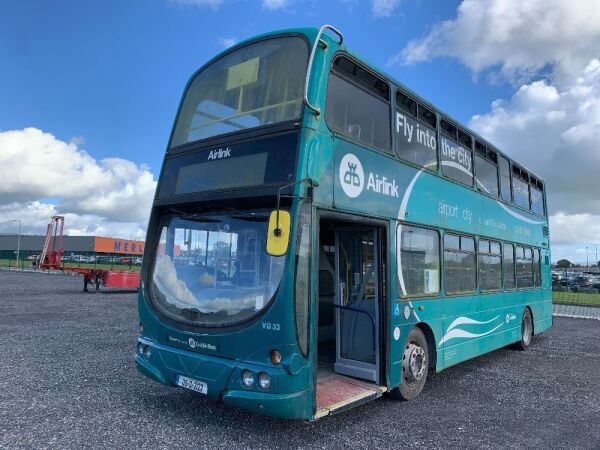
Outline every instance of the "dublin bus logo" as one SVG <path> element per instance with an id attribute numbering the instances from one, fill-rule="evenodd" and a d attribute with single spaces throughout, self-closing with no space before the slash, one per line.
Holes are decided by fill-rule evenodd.
<path id="1" fill-rule="evenodd" d="M 342 159 L 339 169 L 339 173 L 340 183 L 344 191 L 349 197 L 354 198 L 358 197 L 361 193 L 363 189 L 364 179 L 364 173 L 362 165 L 356 156 L 352 154 L 346 154 Z"/>

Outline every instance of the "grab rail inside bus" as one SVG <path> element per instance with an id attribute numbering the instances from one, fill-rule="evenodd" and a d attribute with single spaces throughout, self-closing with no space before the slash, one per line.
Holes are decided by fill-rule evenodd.
<path id="1" fill-rule="evenodd" d="M 313 63 L 316 51 L 320 43 L 322 43 L 326 49 L 327 43 L 320 38 L 326 29 L 330 30 L 339 36 L 339 45 L 343 44 L 343 36 L 341 32 L 331 25 L 326 24 L 322 26 L 319 30 L 312 48 L 307 69 L 305 81 L 304 94 L 304 102 L 309 109 L 318 117 L 320 116 L 321 112 L 319 108 L 311 104 L 308 98 L 309 82 Z"/>
<path id="2" fill-rule="evenodd" d="M 375 320 L 371 314 L 367 311 L 355 308 L 342 305 L 334 304 L 334 308 L 338 308 L 344 310 L 360 313 L 367 315 L 371 322 L 372 328 L 372 341 L 373 351 L 376 351 L 376 325 Z"/>

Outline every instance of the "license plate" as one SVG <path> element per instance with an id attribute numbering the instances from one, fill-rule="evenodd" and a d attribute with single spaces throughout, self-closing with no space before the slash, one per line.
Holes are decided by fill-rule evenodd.
<path id="1" fill-rule="evenodd" d="M 203 382 L 179 375 L 176 375 L 176 384 L 181 387 L 189 389 L 202 394 L 207 394 L 207 384 Z"/>

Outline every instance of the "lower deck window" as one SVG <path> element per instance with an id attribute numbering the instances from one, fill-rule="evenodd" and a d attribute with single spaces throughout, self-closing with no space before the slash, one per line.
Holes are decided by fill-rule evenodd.
<path id="1" fill-rule="evenodd" d="M 445 290 L 447 294 L 453 294 L 467 292 L 474 292 L 476 289 L 476 259 L 474 238 L 449 234 L 444 235 L 444 278 Z"/>
<path id="2" fill-rule="evenodd" d="M 504 289 L 514 289 L 516 285 L 515 276 L 514 251 L 514 244 L 504 244 L 503 253 L 503 271 Z"/>
<path id="3" fill-rule="evenodd" d="M 533 260 L 532 249 L 524 247 L 517 246 L 516 251 L 516 263 L 517 283 L 517 287 L 522 288 L 526 288 L 533 287 L 534 280 L 533 279 Z"/>
<path id="4" fill-rule="evenodd" d="M 439 275 L 440 271 L 439 250 L 439 235 L 437 231 L 413 226 L 399 225 L 397 229 L 398 262 L 400 287 L 402 296 L 419 296 L 437 294 L 439 290 Z"/>
<path id="5" fill-rule="evenodd" d="M 481 291 L 497 290 L 501 288 L 501 258 L 500 243 L 481 239 L 479 242 L 479 283 Z"/>
<path id="6" fill-rule="evenodd" d="M 534 268 L 534 283 L 535 287 L 540 287 L 541 285 L 541 268 L 540 251 L 539 249 L 535 249 L 533 250 L 534 262 L 533 260 Z"/>

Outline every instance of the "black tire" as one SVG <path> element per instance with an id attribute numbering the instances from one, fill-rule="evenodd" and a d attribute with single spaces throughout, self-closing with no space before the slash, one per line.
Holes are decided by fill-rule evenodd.
<path id="1" fill-rule="evenodd" d="M 429 353 L 427 340 L 422 330 L 415 326 L 410 332 L 406 342 L 403 354 L 402 375 L 402 381 L 400 386 L 390 391 L 388 395 L 393 398 L 408 401 L 413 399 L 421 393 L 425 385 L 427 379 L 429 362 Z M 416 378 L 410 368 L 411 360 L 414 364 L 412 366 L 416 373 Z"/>
<path id="2" fill-rule="evenodd" d="M 521 324 L 521 339 L 515 345 L 516 350 L 525 351 L 529 347 L 532 341 L 533 333 L 533 326 L 532 315 L 530 310 L 527 306 L 523 313 Z"/>

